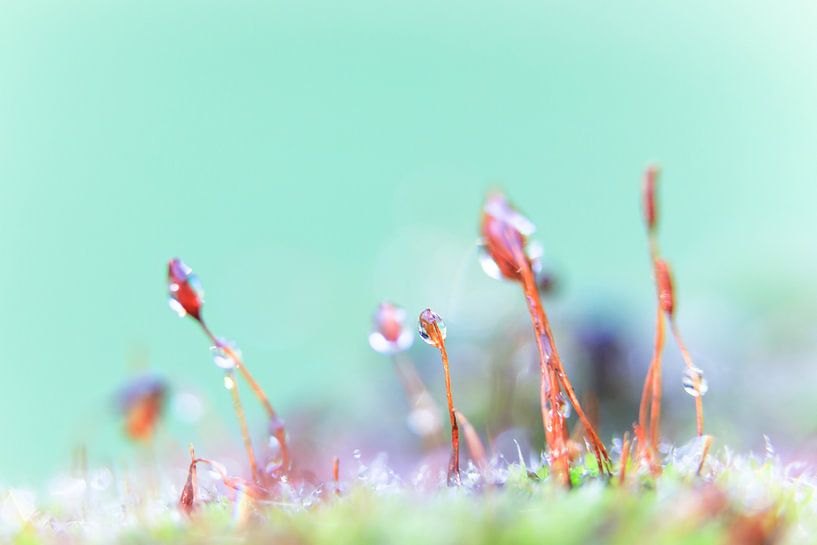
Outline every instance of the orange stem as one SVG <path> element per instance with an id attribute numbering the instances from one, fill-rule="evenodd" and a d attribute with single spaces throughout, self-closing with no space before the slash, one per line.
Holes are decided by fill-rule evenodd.
<path id="1" fill-rule="evenodd" d="M 578 417 L 585 428 L 599 465 L 600 469 L 610 462 L 609 454 L 583 410 L 565 371 L 558 353 L 549 323 L 541 301 L 533 273 L 528 260 L 520 248 L 514 246 L 515 257 L 520 270 L 524 290 L 528 307 L 536 334 L 536 340 L 540 358 L 540 372 L 542 383 L 540 390 L 543 407 L 543 417 L 547 422 L 547 416 L 544 404 L 545 397 L 549 389 L 551 406 L 554 414 L 559 414 L 559 384 L 564 389 L 569 401 L 575 409 Z M 549 367 L 551 372 L 550 389 L 545 382 L 546 374 L 545 367 Z"/>
<path id="2" fill-rule="evenodd" d="M 230 347 L 225 345 L 219 341 L 206 325 L 203 320 L 199 319 L 200 324 L 205 333 L 214 345 L 219 347 L 231 358 L 238 369 L 265 410 L 269 420 L 273 425 L 272 435 L 277 439 L 280 446 L 282 467 L 284 474 L 289 470 L 290 461 L 285 429 L 264 391 L 256 381 L 245 365 L 243 361 Z"/>
<path id="3" fill-rule="evenodd" d="M 627 467 L 630 451 L 630 441 L 629 434 L 625 432 L 622 443 L 622 452 L 620 462 L 619 485 L 622 486 L 624 485 L 626 479 Z"/>
<path id="4" fill-rule="evenodd" d="M 451 386 L 449 367 L 449 363 L 444 341 L 440 336 L 439 338 L 439 348 L 441 355 L 444 370 L 446 394 L 451 426 L 452 449 L 448 471 L 448 479 L 449 485 L 454 484 L 461 485 L 459 470 L 459 431 L 455 414 Z"/>
<path id="5" fill-rule="evenodd" d="M 335 485 L 335 494 L 340 496 L 339 473 L 339 457 L 335 456 L 333 459 L 332 468 L 332 474 Z"/>
<path id="6" fill-rule="evenodd" d="M 704 439 L 704 443 L 701 456 L 701 459 L 696 472 L 697 477 L 698 475 L 699 477 L 702 471 L 708 454 L 711 447 L 712 441 L 712 436 L 706 436 Z"/>
<path id="7" fill-rule="evenodd" d="M 457 418 L 462 426 L 467 445 L 471 454 L 471 456 L 479 470 L 485 475 L 488 468 L 487 455 L 483 444 L 478 434 L 467 418 L 457 409 L 455 412 Z"/>
<path id="8" fill-rule="evenodd" d="M 439 410 L 433 397 L 418 373 L 411 361 L 407 358 L 396 355 L 392 358 L 398 376 L 411 406 L 413 410 L 423 409 L 434 412 L 435 418 Z M 433 432 L 424 436 L 423 440 L 425 447 L 430 447 L 443 442 L 442 429 L 438 426 Z"/>
<path id="9" fill-rule="evenodd" d="M 239 421 L 242 437 L 247 454 L 250 466 L 251 474 L 254 482 L 258 482 L 258 472 L 254 453 L 242 404 L 240 400 L 239 392 L 232 373 L 226 374 L 225 383 L 228 379 L 231 383 L 227 388 L 231 393 L 233 405 Z"/>
<path id="10" fill-rule="evenodd" d="M 290 460 L 285 429 L 272 406 L 267 397 L 248 370 L 242 361 L 238 360 L 236 365 L 243 376 L 263 406 L 271 423 L 273 423 L 273 435 L 277 440 L 280 446 L 281 458 L 281 467 L 285 473 L 289 468 Z"/>
<path id="11" fill-rule="evenodd" d="M 642 431 L 647 429 L 647 424 L 652 396 L 653 380 L 652 378 L 654 369 L 652 361 L 648 368 L 644 383 L 639 411 L 639 427 Z M 637 437 L 638 441 L 638 450 L 639 456 L 649 456 L 650 450 L 646 441 L 646 436 L 642 441 L 642 437 Z"/>
<path id="12" fill-rule="evenodd" d="M 656 332 L 653 359 L 651 365 L 653 368 L 652 404 L 651 408 L 650 439 L 654 454 L 656 453 L 659 440 L 660 430 L 661 405 L 662 393 L 662 354 L 664 342 L 664 321 L 659 303 L 657 310 L 656 321 Z"/>
<path id="13" fill-rule="evenodd" d="M 702 397 L 700 387 L 700 375 L 697 373 L 693 373 L 694 381 L 694 388 L 698 394 L 695 398 L 696 416 L 696 422 L 697 434 L 699 437 L 703 435 L 703 430 L 704 420 L 702 404 Z M 695 369 L 692 359 L 682 339 L 674 317 L 670 317 L 670 328 L 684 360 L 686 367 L 691 370 Z"/>

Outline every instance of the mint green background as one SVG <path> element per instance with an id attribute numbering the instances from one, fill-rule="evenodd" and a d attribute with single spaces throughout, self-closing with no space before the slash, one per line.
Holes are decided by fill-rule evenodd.
<path id="1" fill-rule="evenodd" d="M 111 393 L 127 375 L 129 354 L 147 352 L 151 366 L 212 398 L 218 411 L 230 410 L 200 334 L 165 307 L 165 260 L 179 254 L 200 274 L 208 293 L 206 313 L 218 333 L 235 339 L 284 412 L 317 398 L 352 405 L 357 393 L 392 377 L 365 343 L 371 309 L 384 296 L 402 302 L 413 312 L 432 304 L 465 332 L 473 314 L 490 314 L 493 302 L 505 299 L 523 317 L 517 293 L 480 275 L 472 251 L 483 192 L 496 184 L 506 189 L 539 227 L 538 236 L 568 279 L 560 309 L 606 294 L 645 324 L 643 340 L 649 344 L 652 295 L 639 210 L 640 172 L 651 159 L 662 162 L 662 242 L 681 279 L 682 322 L 724 307 L 739 320 L 733 338 L 707 339 L 702 326 L 697 348 L 707 354 L 716 343 L 742 345 L 768 330 L 781 348 L 814 343 L 817 257 L 814 205 L 817 194 L 817 10 L 813 2 L 398 2 L 0 1 L 0 334 L 3 393 L 0 397 L 0 481 L 35 481 L 68 464 L 69 449 L 83 440 L 96 457 L 116 456 L 116 423 L 106 416 Z M 801 354 L 773 364 L 786 377 L 800 376 L 785 362 L 809 360 Z M 762 374 L 742 381 L 751 400 Z M 793 425 L 793 439 L 804 440 L 812 428 Z M 746 327 L 745 321 L 777 324 L 773 329 Z M 723 361 L 737 370 L 742 361 Z"/>

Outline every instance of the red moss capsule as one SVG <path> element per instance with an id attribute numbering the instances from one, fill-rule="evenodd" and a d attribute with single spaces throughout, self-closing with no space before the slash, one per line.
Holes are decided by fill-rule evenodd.
<path id="1" fill-rule="evenodd" d="M 185 514 L 190 515 L 195 508 L 196 476 L 196 464 L 197 462 L 194 449 L 192 445 L 190 445 L 190 449 L 191 461 L 189 466 L 187 479 L 182 491 L 179 501 L 179 507 Z"/>
<path id="2" fill-rule="evenodd" d="M 406 350 L 411 346 L 414 338 L 412 331 L 406 325 L 406 313 L 403 308 L 387 302 L 383 302 L 378 307 L 373 317 L 372 331 L 369 337 L 369 344 L 375 351 L 386 354 L 392 354 Z"/>
<path id="3" fill-rule="evenodd" d="M 125 420 L 125 431 L 129 438 L 136 441 L 149 441 L 153 436 L 163 411 L 167 392 L 167 386 L 163 379 L 154 375 L 144 375 L 132 381 L 120 390 L 117 396 L 119 408 Z"/>
<path id="4" fill-rule="evenodd" d="M 657 213 L 655 192 L 655 188 L 658 177 L 660 171 L 658 167 L 654 165 L 650 165 L 645 172 L 642 192 L 643 204 L 643 211 L 647 228 L 651 232 L 655 230 L 657 219 Z"/>
<path id="5" fill-rule="evenodd" d="M 204 293 L 201 283 L 191 269 L 178 258 L 173 258 L 168 265 L 168 277 L 169 303 L 172 309 L 181 316 L 189 315 L 197 320 L 201 320 L 201 309 L 204 302 Z"/>
<path id="6" fill-rule="evenodd" d="M 492 193 L 487 197 L 483 210 L 481 227 L 485 256 L 492 261 L 498 274 L 490 276 L 500 276 L 507 279 L 521 281 L 520 265 L 517 261 L 517 255 L 525 255 L 526 238 L 535 230 L 533 224 L 513 208 L 502 193 Z"/>
<path id="7" fill-rule="evenodd" d="M 673 284 L 671 271 L 667 262 L 660 258 L 655 260 L 655 274 L 659 300 L 662 310 L 670 317 L 672 317 L 675 309 L 675 304 Z"/>

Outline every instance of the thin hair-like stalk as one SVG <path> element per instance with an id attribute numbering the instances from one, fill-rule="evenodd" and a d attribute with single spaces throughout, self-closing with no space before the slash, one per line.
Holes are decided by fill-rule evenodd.
<path id="1" fill-rule="evenodd" d="M 462 484 L 459 469 L 459 432 L 452 395 L 449 361 L 445 345 L 446 328 L 442 318 L 430 309 L 426 309 L 420 314 L 418 328 L 421 336 L 425 342 L 434 346 L 439 350 L 443 366 L 447 402 L 451 428 L 452 449 L 448 467 L 447 479 L 449 486 Z"/>
<path id="2" fill-rule="evenodd" d="M 653 462 L 657 456 L 657 449 L 660 433 L 661 401 L 662 391 L 662 355 L 665 337 L 664 317 L 660 303 L 656 311 L 656 317 L 655 336 L 653 354 L 645 380 L 639 412 L 639 425 L 644 432 L 644 444 L 639 444 L 638 449 L 640 456 L 646 456 L 654 474 L 657 470 L 658 465 Z"/>
<path id="3" fill-rule="evenodd" d="M 695 401 L 696 415 L 696 430 L 699 437 L 703 436 L 704 423 L 704 419 L 702 401 L 702 386 L 701 377 L 696 367 L 682 338 L 674 317 L 670 317 L 670 328 L 681 353 L 684 362 L 692 377 L 694 390 L 696 394 L 694 397 Z"/>
<path id="4" fill-rule="evenodd" d="M 410 359 L 401 353 L 392 355 L 393 365 L 406 394 L 407 399 L 411 407 L 411 411 L 424 411 L 434 418 L 434 427 L 421 435 L 424 448 L 430 449 L 444 443 L 443 430 L 437 417 L 439 408 L 433 397 Z"/>
<path id="5" fill-rule="evenodd" d="M 285 428 L 268 398 L 266 394 L 254 378 L 246 366 L 243 360 L 232 347 L 220 341 L 210 330 L 203 320 L 199 319 L 198 321 L 205 333 L 214 345 L 222 350 L 233 362 L 266 412 L 271 428 L 272 435 L 276 438 L 280 447 L 281 461 L 281 467 L 284 473 L 289 469 L 290 461 Z"/>
<path id="6" fill-rule="evenodd" d="M 245 415 L 236 383 L 233 374 L 228 372 L 225 376 L 224 381 L 225 388 L 230 392 L 234 409 L 238 417 L 242 438 L 248 457 L 252 478 L 254 482 L 258 482 L 258 471 L 254 451 L 249 433 Z"/>
<path id="7" fill-rule="evenodd" d="M 627 432 L 625 432 L 622 441 L 622 449 L 620 462 L 619 481 L 619 486 L 623 486 L 625 484 L 627 472 L 627 466 L 629 458 L 630 452 L 631 443 L 629 435 Z"/>
<path id="8" fill-rule="evenodd" d="M 271 432 L 279 442 L 282 460 L 281 467 L 283 474 L 289 470 L 289 458 L 284 427 L 264 392 L 244 364 L 238 352 L 228 343 L 217 338 L 207 326 L 202 316 L 202 310 L 204 302 L 204 293 L 201 283 L 190 267 L 176 257 L 168 261 L 167 277 L 170 308 L 181 317 L 188 316 L 196 321 L 214 346 L 214 359 L 219 367 L 229 371 L 229 381 L 232 386 L 234 406 L 240 423 L 247 448 L 254 479 L 258 478 L 255 459 L 246 429 L 246 420 L 238 396 L 232 370 L 237 367 L 266 411 L 270 421 Z"/>
<path id="9" fill-rule="evenodd" d="M 701 458 L 698 466 L 696 472 L 696 476 L 700 476 L 703 470 L 708 454 L 710 450 L 713 438 L 709 435 L 703 437 L 703 441 L 704 441 L 702 449 Z"/>
<path id="10" fill-rule="evenodd" d="M 339 465 L 339 457 L 335 456 L 332 461 L 332 477 L 334 484 L 334 492 L 336 495 L 340 495 Z"/>
<path id="11" fill-rule="evenodd" d="M 518 247 L 514 247 L 514 253 L 517 261 L 528 308 L 536 334 L 536 340 L 540 358 L 540 371 L 543 376 L 540 391 L 540 395 L 543 401 L 543 417 L 547 423 L 548 417 L 547 411 L 544 407 L 544 397 L 548 397 L 551 407 L 551 420 L 555 420 L 553 432 L 557 432 L 556 441 L 557 445 L 563 442 L 558 437 L 564 438 L 563 421 L 560 410 L 562 401 L 559 395 L 559 385 L 563 388 L 571 405 L 575 408 L 577 415 L 585 429 L 601 472 L 605 471 L 610 459 L 605 447 L 585 413 L 565 372 L 554 341 L 547 316 L 542 305 L 532 269 L 527 258 Z M 560 454 L 567 460 L 567 451 L 564 444 L 560 446 L 563 450 Z"/>
<path id="12" fill-rule="evenodd" d="M 451 427 L 452 445 L 452 449 L 448 471 L 448 477 L 449 481 L 454 480 L 456 484 L 460 484 L 459 462 L 459 431 L 454 409 L 451 386 L 449 363 L 447 352 L 443 341 L 439 346 L 444 370 L 446 394 Z"/>
<path id="13" fill-rule="evenodd" d="M 488 466 L 488 461 L 484 445 L 481 440 L 474 427 L 461 411 L 455 409 L 455 414 L 462 428 L 466 443 L 470 452 L 472 458 L 475 464 L 483 476 L 487 476 Z"/>
<path id="14" fill-rule="evenodd" d="M 489 194 L 483 207 L 481 228 L 484 257 L 481 261 L 485 272 L 490 276 L 519 282 L 522 286 L 535 335 L 540 362 L 540 405 L 547 444 L 551 457 L 551 462 L 565 484 L 569 485 L 569 454 L 567 450 L 567 431 L 563 414 L 564 404 L 568 402 L 574 407 L 596 458 L 600 473 L 610 473 L 610 457 L 585 413 L 572 386 L 559 356 L 546 314 L 542 305 L 533 268 L 535 258 L 529 257 L 526 246 L 528 237 L 534 230 L 533 224 L 513 208 L 502 193 Z M 560 389 L 564 390 L 567 400 L 563 398 Z"/>

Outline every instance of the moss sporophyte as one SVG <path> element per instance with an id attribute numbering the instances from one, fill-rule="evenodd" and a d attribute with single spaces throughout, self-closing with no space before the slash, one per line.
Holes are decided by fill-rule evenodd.
<path id="1" fill-rule="evenodd" d="M 583 409 L 558 351 L 541 298 L 542 246 L 529 240 L 535 229 L 533 223 L 514 208 L 503 193 L 493 192 L 486 199 L 482 210 L 480 264 L 491 277 L 520 284 L 532 326 L 539 359 L 539 406 L 544 432 L 549 473 L 565 487 L 573 485 L 571 464 L 580 458 L 579 439 L 584 437 L 589 451 L 595 459 L 599 475 L 613 476 L 612 459 L 596 430 L 596 424 Z M 204 295 L 201 283 L 191 269 L 177 258 L 168 264 L 168 282 L 171 307 L 181 316 L 191 316 L 212 343 L 213 362 L 225 371 L 224 384 L 231 394 L 247 455 L 253 485 L 261 488 L 287 475 L 291 468 L 286 432 L 268 398 L 248 370 L 236 345 L 213 334 L 202 317 Z M 658 445 L 660 437 L 662 356 L 666 318 L 687 366 L 683 382 L 685 390 L 695 397 L 698 436 L 703 435 L 703 417 L 701 399 L 707 388 L 701 372 L 694 366 L 680 335 L 675 319 L 676 299 L 669 265 L 660 255 L 657 237 L 658 211 L 656 203 L 657 167 L 649 166 L 644 176 L 642 195 L 649 250 L 657 291 L 655 342 L 644 385 L 633 441 L 626 433 L 622 442 L 618 479 L 624 484 L 631 445 L 636 444 L 636 456 L 655 476 L 662 471 Z M 411 406 L 407 421 L 411 429 L 420 435 L 426 448 L 433 449 L 440 443 L 441 431 L 438 405 L 406 353 L 413 340 L 404 309 L 392 303 L 382 302 L 373 316 L 369 343 L 374 350 L 391 358 Z M 459 429 L 462 424 L 472 460 L 483 475 L 490 463 L 479 434 L 454 404 L 446 343 L 446 327 L 441 317 L 429 308 L 419 315 L 418 331 L 422 339 L 439 350 L 443 365 L 446 399 L 450 425 L 451 449 L 446 480 L 449 485 L 460 485 Z M 259 471 L 234 375 L 237 368 L 266 411 L 270 422 L 270 431 L 280 449 L 280 461 L 268 463 Z M 571 408 L 575 409 L 579 421 L 572 435 L 568 433 L 567 420 Z M 334 457 L 333 479 L 337 490 L 339 458 Z M 181 504 L 186 505 L 193 496 L 186 485 Z M 708 438 L 701 456 L 701 467 L 712 438 Z M 190 470 L 194 482 L 195 457 Z"/>
<path id="2" fill-rule="evenodd" d="M 402 450 L 399 470 L 382 456 L 364 457 L 358 448 L 350 461 L 343 458 L 347 429 L 332 429 L 338 441 L 330 444 L 306 435 L 298 425 L 292 445 L 278 413 L 249 369 L 237 344 L 214 335 L 203 316 L 204 290 L 196 274 L 178 258 L 168 262 L 167 279 L 171 309 L 197 323 L 210 343 L 211 359 L 220 371 L 237 417 L 246 461 L 237 461 L 226 453 L 201 458 L 192 447 L 172 486 L 155 487 L 156 477 L 123 477 L 112 494 L 123 527 L 134 521 L 148 521 L 148 536 L 132 542 L 214 543 L 235 540 L 238 528 L 250 542 L 324 543 L 409 542 L 426 526 L 459 524 L 449 541 L 480 543 L 553 542 L 557 531 L 559 544 L 597 542 L 636 543 L 643 534 L 653 543 L 680 543 L 688 536 L 697 543 L 773 543 L 787 535 L 789 543 L 804 543 L 817 533 L 817 503 L 812 492 L 817 483 L 801 471 L 782 466 L 769 447 L 764 461 L 715 449 L 713 437 L 705 434 L 702 399 L 709 386 L 693 361 L 678 326 L 678 295 L 671 267 L 659 248 L 658 168 L 650 165 L 644 174 L 641 193 L 650 267 L 655 287 L 655 329 L 650 331 L 652 349 L 633 426 L 605 446 L 597 430 L 606 406 L 598 388 L 581 384 L 581 400 L 569 376 L 580 370 L 561 358 L 541 294 L 553 287 L 553 278 L 543 259 L 543 247 L 531 239 L 535 226 L 501 193 L 489 193 L 480 212 L 480 264 L 488 275 L 516 287 L 513 308 L 527 314 L 523 329 L 507 342 L 515 347 L 500 357 L 510 360 L 529 347 L 537 377 L 521 372 L 514 378 L 536 398 L 525 398 L 521 388 L 505 390 L 516 405 L 498 425 L 470 405 L 456 406 L 455 401 L 474 401 L 452 377 L 467 376 L 471 384 L 484 382 L 479 374 L 459 375 L 469 359 L 460 339 L 460 315 L 449 314 L 451 335 L 440 315 L 428 308 L 419 313 L 416 332 L 436 353 L 414 347 L 413 315 L 423 307 L 409 301 L 411 311 L 386 301 L 375 308 L 368 339 L 370 347 L 390 361 L 409 406 L 401 416 L 412 433 L 400 445 L 417 443 L 419 456 Z M 61 495 L 73 493 L 78 511 L 35 509 L 22 491 L 11 490 L 0 498 L 0 541 L 10 519 L 20 539 L 47 535 L 62 543 L 76 521 L 88 521 L 88 528 L 100 528 L 96 513 L 111 513 L 94 502 L 107 480 L 90 472 L 85 453 Z M 661 436 L 663 359 L 665 336 L 671 335 L 683 358 L 682 389 L 694 398 L 696 437 L 689 443 L 676 447 Z M 126 436 L 152 450 L 170 386 L 152 374 L 132 380 L 116 397 Z M 240 395 L 245 382 L 266 413 L 268 449 L 256 449 Z M 541 429 L 545 442 L 522 447 L 528 429 Z M 440 368 L 421 363 L 426 358 L 442 362 L 444 390 L 431 382 Z M 161 495 L 166 511 L 155 510 L 153 491 Z M 522 426 L 517 419 L 520 410 L 532 418 Z M 101 538 L 89 529 L 83 536 Z M 568 430 L 572 410 L 576 423 Z M 466 448 L 460 456 L 460 436 Z"/>

